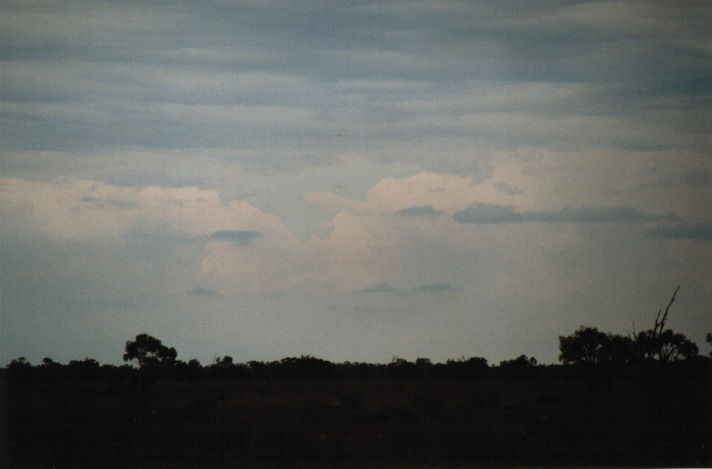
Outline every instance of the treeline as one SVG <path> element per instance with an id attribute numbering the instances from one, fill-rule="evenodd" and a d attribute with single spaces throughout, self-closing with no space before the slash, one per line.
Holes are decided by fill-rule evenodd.
<path id="1" fill-rule="evenodd" d="M 628 379 L 640 379 L 662 375 L 697 376 L 704 379 L 712 379 L 712 359 L 698 355 L 674 362 L 662 362 L 658 360 L 645 360 L 621 363 L 600 363 L 584 362 L 556 365 L 538 365 L 535 359 L 523 355 L 518 358 L 501 362 L 497 365 L 491 365 L 482 357 L 462 358 L 434 364 L 428 358 L 419 358 L 414 361 L 396 357 L 388 364 L 380 364 L 351 362 L 335 363 L 311 356 L 289 357 L 277 361 L 236 363 L 230 356 L 216 358 L 212 364 L 204 366 L 194 359 L 187 362 L 177 360 L 140 368 L 128 364 L 119 366 L 105 364 L 101 366 L 95 359 L 74 360 L 62 365 L 46 357 L 41 364 L 33 365 L 21 357 L 12 361 L 2 372 L 9 380 L 47 382 L 68 380 L 75 381 L 134 381 L 142 379 L 188 381 L 201 380 L 232 380 L 255 381 L 292 380 L 431 380 L 474 381 L 486 379 L 549 380 L 577 380 L 609 378 Z"/>
<path id="2" fill-rule="evenodd" d="M 231 356 L 215 357 L 212 364 L 203 367 L 196 358 L 185 362 L 177 359 L 177 349 L 163 345 L 161 340 L 144 333 L 125 343 L 124 366 L 100 365 L 95 359 L 74 360 L 65 365 L 56 362 L 49 358 L 44 358 L 41 364 L 34 366 L 23 357 L 12 360 L 2 372 L 7 378 L 21 380 L 95 380 L 99 379 L 120 380 L 140 376 L 144 383 L 156 379 L 198 380 L 205 379 L 258 380 L 329 379 L 377 379 L 480 380 L 486 378 L 550 378 L 560 379 L 611 376 L 625 378 L 639 378 L 661 373 L 684 373 L 701 371 L 708 380 L 712 366 L 712 351 L 708 357 L 699 355 L 699 347 L 684 335 L 665 328 L 670 308 L 680 287 L 678 287 L 664 311 L 659 309 L 653 328 L 624 336 L 600 331 L 594 327 L 582 326 L 571 335 L 559 337 L 560 365 L 539 365 L 535 358 L 524 355 L 492 367 L 484 357 L 462 358 L 434 364 L 427 358 L 419 358 L 412 362 L 395 356 L 389 364 L 377 364 L 353 362 L 334 363 L 312 356 L 288 357 L 278 361 L 235 363 Z M 707 342 L 712 346 L 712 332 L 706 335 Z"/>
<path id="3" fill-rule="evenodd" d="M 110 365 L 100 365 L 95 359 L 74 360 L 65 365 L 46 357 L 41 364 L 33 365 L 22 357 L 14 360 L 2 371 L 11 379 L 48 381 L 57 380 L 125 380 L 146 375 L 156 379 L 197 380 L 276 380 L 313 379 L 427 379 L 479 380 L 494 375 L 520 374 L 524 370 L 531 370 L 537 367 L 535 359 L 522 356 L 517 359 L 501 362 L 499 366 L 490 366 L 485 358 L 477 357 L 448 360 L 444 363 L 432 363 L 427 357 L 411 361 L 397 357 L 387 364 L 351 362 L 335 363 L 311 356 L 289 357 L 274 361 L 251 361 L 238 364 L 229 356 L 215 358 L 210 365 L 202 366 L 196 358 L 186 362 L 179 360 L 166 360 L 138 367 L 128 364 L 120 366 Z"/>

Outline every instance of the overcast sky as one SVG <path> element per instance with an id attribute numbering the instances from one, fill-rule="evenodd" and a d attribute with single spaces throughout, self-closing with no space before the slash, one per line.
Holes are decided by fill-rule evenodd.
<path id="1" fill-rule="evenodd" d="M 235 1 L 173 2 L 2 0 L 0 4 L 0 363 L 22 356 L 37 364 L 44 356 L 62 362 L 91 356 L 103 363 L 121 363 L 124 342 L 145 331 L 178 350 L 178 358 L 209 364 L 217 354 L 243 362 L 309 354 L 334 361 L 389 362 L 392 357 L 446 359 L 481 355 L 493 363 L 525 354 L 547 364 L 558 361 L 558 338 L 585 324 L 620 333 L 648 328 L 678 285 L 682 285 L 667 325 L 693 339 L 706 355 L 705 333 L 712 330 L 712 6 L 708 2 L 418 1 Z"/>

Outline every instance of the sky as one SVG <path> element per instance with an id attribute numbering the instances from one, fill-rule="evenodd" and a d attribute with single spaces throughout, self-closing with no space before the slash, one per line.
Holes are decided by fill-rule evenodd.
<path id="1" fill-rule="evenodd" d="M 86 357 L 120 365 L 126 341 L 145 331 L 177 349 L 179 359 L 209 363 L 226 354 L 238 362 L 310 355 L 333 361 L 387 363 L 395 357 L 440 361 L 480 355 L 493 364 L 525 354 L 545 364 L 558 362 L 558 338 L 586 325 L 621 334 L 648 329 L 680 284 L 667 324 L 710 352 L 704 339 L 712 320 L 712 3 L 692 1 L 533 1 L 481 2 L 449 0 L 378 1 L 338 0 L 150 1 L 0 0 L 0 364 L 21 356 L 36 364 L 46 356 L 62 363 Z"/>

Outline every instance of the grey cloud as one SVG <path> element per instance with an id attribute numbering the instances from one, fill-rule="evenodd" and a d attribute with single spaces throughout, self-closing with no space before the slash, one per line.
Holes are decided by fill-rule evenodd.
<path id="1" fill-rule="evenodd" d="M 407 290 L 393 288 L 389 283 L 382 283 L 366 289 L 362 292 L 369 293 L 441 293 L 451 291 L 455 291 L 459 289 L 457 286 L 447 283 L 424 284 Z"/>
<path id="2" fill-rule="evenodd" d="M 449 283 L 439 283 L 437 284 L 429 284 L 421 285 L 414 289 L 414 292 L 422 293 L 425 292 L 439 293 L 442 292 L 454 291 L 458 289 L 457 287 Z"/>
<path id="3" fill-rule="evenodd" d="M 0 125 L 5 130 L 2 147 L 15 150 L 95 150 L 124 146 L 168 149 L 203 148 L 263 148 L 283 141 L 305 150 L 291 160 L 234 158 L 235 162 L 248 168 L 279 167 L 299 158 L 307 166 L 328 164 L 333 158 L 308 159 L 317 150 L 329 154 L 344 150 L 381 149 L 384 141 L 405 142 L 459 137 L 468 146 L 474 137 L 480 148 L 604 145 L 635 148 L 699 144 L 705 125 L 665 126 L 657 120 L 657 98 L 684 95 L 704 97 L 712 92 L 701 44 L 707 29 L 703 21 L 687 22 L 677 9 L 701 7 L 690 4 L 679 8 L 637 8 L 634 16 L 617 15 L 611 27 L 606 5 L 549 4 L 518 2 L 516 7 L 460 2 L 385 3 L 299 2 L 289 5 L 214 2 L 188 6 L 109 3 L 87 10 L 83 2 L 66 1 L 62 7 L 18 2 L 4 5 L 3 46 L 0 51 L 5 72 L 0 94 L 4 102 L 14 104 L 3 108 Z M 452 105 L 487 83 L 545 83 L 591 83 L 589 92 L 552 98 L 544 91 L 532 91 L 543 101 L 534 107 L 517 103 L 494 110 L 508 115 L 508 126 L 486 124 L 494 121 L 481 104 Z M 373 151 L 373 158 L 417 161 L 427 167 L 471 167 L 471 161 L 432 162 L 425 156 L 398 148 L 386 153 Z M 314 115 L 314 121 L 299 119 L 294 123 L 254 116 L 249 110 L 262 106 L 279 106 Z M 635 116 L 634 132 L 615 132 L 605 127 L 607 116 Z M 363 80 L 389 82 L 386 88 L 344 91 L 342 83 Z M 232 122 L 218 117 L 227 105 L 236 107 L 231 114 L 249 117 Z M 701 114 L 700 101 L 692 99 L 676 109 Z M 262 74 L 270 78 L 244 86 L 240 83 L 245 74 Z M 663 32 L 652 26 L 662 17 L 667 25 Z M 45 20 L 43 29 L 32 26 L 38 15 Z M 349 138 L 329 138 L 348 128 Z M 603 128 L 590 123 L 601 119 Z"/>
<path id="4" fill-rule="evenodd" d="M 215 241 L 225 241 L 234 242 L 245 246 L 251 244 L 263 234 L 257 231 L 237 231 L 223 230 L 221 231 L 217 231 L 210 234 L 209 239 Z"/>
<path id="5" fill-rule="evenodd" d="M 91 208 L 104 208 L 125 209 L 129 208 L 136 207 L 135 203 L 131 201 L 118 199 L 106 198 L 100 198 L 89 196 L 80 198 L 80 201 L 91 206 Z"/>
<path id="6" fill-rule="evenodd" d="M 682 173 L 679 178 L 680 182 L 684 184 L 696 186 L 703 185 L 708 185 L 712 184 L 712 170 L 704 168 L 690 168 Z"/>
<path id="7" fill-rule="evenodd" d="M 364 292 L 369 293 L 393 293 L 397 291 L 387 283 L 382 283 L 366 289 L 365 288 Z"/>
<path id="8" fill-rule="evenodd" d="M 524 221 L 525 215 L 517 212 L 510 207 L 490 204 L 475 204 L 454 214 L 454 220 L 461 223 L 502 223 Z"/>
<path id="9" fill-rule="evenodd" d="M 558 223 L 639 223 L 661 221 L 671 221 L 679 219 L 674 214 L 655 214 L 642 211 L 628 206 L 612 207 L 586 207 L 578 209 L 565 208 L 557 212 L 518 212 L 508 206 L 485 204 L 476 204 L 454 214 L 453 219 L 460 223 L 483 224 L 491 224 L 521 222 Z"/>
<path id="10" fill-rule="evenodd" d="M 641 163 L 626 176 L 642 192 L 618 194 L 632 206 L 652 188 L 639 183 L 670 154 L 679 173 L 652 173 L 657 185 L 680 186 L 673 194 L 683 214 L 712 180 L 705 163 L 712 140 L 709 2 L 570 2 L 558 1 L 477 2 L 457 0 L 383 1 L 292 1 L 259 0 L 195 2 L 89 2 L 82 0 L 51 2 L 0 1 L 0 174 L 37 181 L 65 177 L 95 180 L 122 186 L 187 186 L 216 190 L 226 202 L 238 198 L 277 216 L 306 239 L 322 235 L 323 213 L 300 202 L 305 192 L 326 190 L 330 183 L 347 181 L 349 198 L 363 197 L 368 188 L 384 177 L 406 177 L 420 171 L 461 175 L 481 182 L 514 155 L 526 167 L 528 155 L 567 152 L 593 159 L 609 153 Z M 2 352 L 70 359 L 86 355 L 112 360 L 138 324 L 165 324 L 178 345 L 204 341 L 208 361 L 215 351 L 215 333 L 259 360 L 277 353 L 315 352 L 302 344 L 334 344 L 331 351 L 344 359 L 364 345 L 356 331 L 382 330 L 383 339 L 365 347 L 375 360 L 391 355 L 400 330 L 403 343 L 457 355 L 473 346 L 501 355 L 523 344 L 499 324 L 479 325 L 476 341 L 466 327 L 444 328 L 440 344 L 429 335 L 440 327 L 402 331 L 406 310 L 433 314 L 455 288 L 475 301 L 450 302 L 451 310 L 471 319 L 473 310 L 493 311 L 510 322 L 535 310 L 553 312 L 533 334 L 540 343 L 532 352 L 548 354 L 557 335 L 600 313 L 600 297 L 630 297 L 633 306 L 667 281 L 661 277 L 683 267 L 699 286 L 710 276 L 708 266 L 667 264 L 661 240 L 694 239 L 690 256 L 703 256 L 711 238 L 709 225 L 621 206 L 526 212 L 510 205 L 474 205 L 454 215 L 458 223 L 518 224 L 509 237 L 482 236 L 477 243 L 434 244 L 413 236 L 418 246 L 398 245 L 403 254 L 385 275 L 400 285 L 381 284 L 352 293 L 378 310 L 403 311 L 391 328 L 364 322 L 362 329 L 344 326 L 344 315 L 351 307 L 343 294 L 261 301 L 267 297 L 211 296 L 210 290 L 197 287 L 195 273 L 204 260 L 206 239 L 242 247 L 261 241 L 258 231 L 225 231 L 189 238 L 167 225 L 146 219 L 124 236 L 78 245 L 44 239 L 12 233 L 27 224 L 3 220 L 0 267 L 3 310 L 0 320 Z M 599 244 L 548 258 L 514 259 L 519 249 L 530 252 L 531 233 L 523 223 L 599 223 Z M 223 307 L 225 314 L 197 338 L 193 331 L 204 331 L 187 298 L 210 300 L 211 312 Z M 392 216 L 446 218 L 434 208 L 423 205 L 405 208 Z M 124 201 L 88 197 L 75 207 L 132 208 Z M 619 237 L 609 235 L 606 223 L 638 223 L 649 236 L 622 230 Z M 615 178 L 608 187 L 603 173 L 581 174 L 603 190 L 622 190 Z M 363 174 L 354 179 L 348 162 L 354 154 L 363 159 Z M 246 311 L 259 326 L 246 331 L 234 311 Z M 710 293 L 700 289 L 696 311 L 709 311 Z M 334 337 L 334 330 L 353 335 L 353 349 Z M 667 149 L 665 154 L 627 154 L 640 149 Z M 518 187 L 498 184 L 495 189 L 516 196 Z M 546 294 L 548 288 L 560 289 L 570 300 Z M 246 332 L 245 340 L 235 340 L 234 330 Z M 703 319 L 692 330 L 708 330 Z M 290 340 L 269 340 L 282 333 Z M 546 271 L 553 261 L 561 270 Z M 429 340 L 412 341 L 420 333 Z M 133 304 L 147 307 L 123 310 Z"/>
<path id="11" fill-rule="evenodd" d="M 610 207 L 612 208 L 587 207 L 579 209 L 566 208 L 557 213 L 552 214 L 546 213 L 533 213 L 529 215 L 533 221 L 551 221 L 569 223 L 634 223 L 675 220 L 679 217 L 671 214 L 656 214 L 645 212 L 628 206 Z"/>
<path id="12" fill-rule="evenodd" d="M 202 287 L 197 286 L 188 291 L 187 294 L 191 296 L 208 297 L 213 297 L 218 295 L 218 292 L 214 290 L 208 288 Z"/>
<path id="13" fill-rule="evenodd" d="M 505 194 L 510 195 L 517 195 L 522 194 L 521 190 L 508 184 L 504 182 L 500 182 L 498 183 L 494 183 L 493 186 L 499 191 Z"/>
<path id="14" fill-rule="evenodd" d="M 682 172 L 668 177 L 667 179 L 663 181 L 663 184 L 675 186 L 703 186 L 712 184 L 712 170 L 705 168 L 688 168 Z"/>
<path id="15" fill-rule="evenodd" d="M 680 240 L 692 240 L 712 242 L 712 222 L 703 222 L 701 223 L 687 223 L 664 225 L 651 229 L 650 231 L 653 236 L 662 238 Z"/>
<path id="16" fill-rule="evenodd" d="M 396 214 L 400 216 L 409 217 L 420 217 L 435 218 L 439 217 L 442 213 L 441 211 L 434 209 L 431 205 L 427 204 L 422 206 L 413 206 L 397 211 Z"/>

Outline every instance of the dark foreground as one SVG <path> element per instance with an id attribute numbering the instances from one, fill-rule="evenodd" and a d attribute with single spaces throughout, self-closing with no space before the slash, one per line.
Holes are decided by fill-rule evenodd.
<path id="1" fill-rule="evenodd" d="M 155 382 L 145 394 L 135 382 L 10 382 L 2 393 L 7 396 L 5 456 L 12 467 L 280 467 L 285 465 L 315 467 L 629 466 L 712 466 L 712 434 L 711 393 L 706 381 L 692 380 L 679 382 L 659 381 L 488 380 L 468 382 L 438 381 L 392 381 L 304 380 L 256 382 L 235 381 Z"/>

